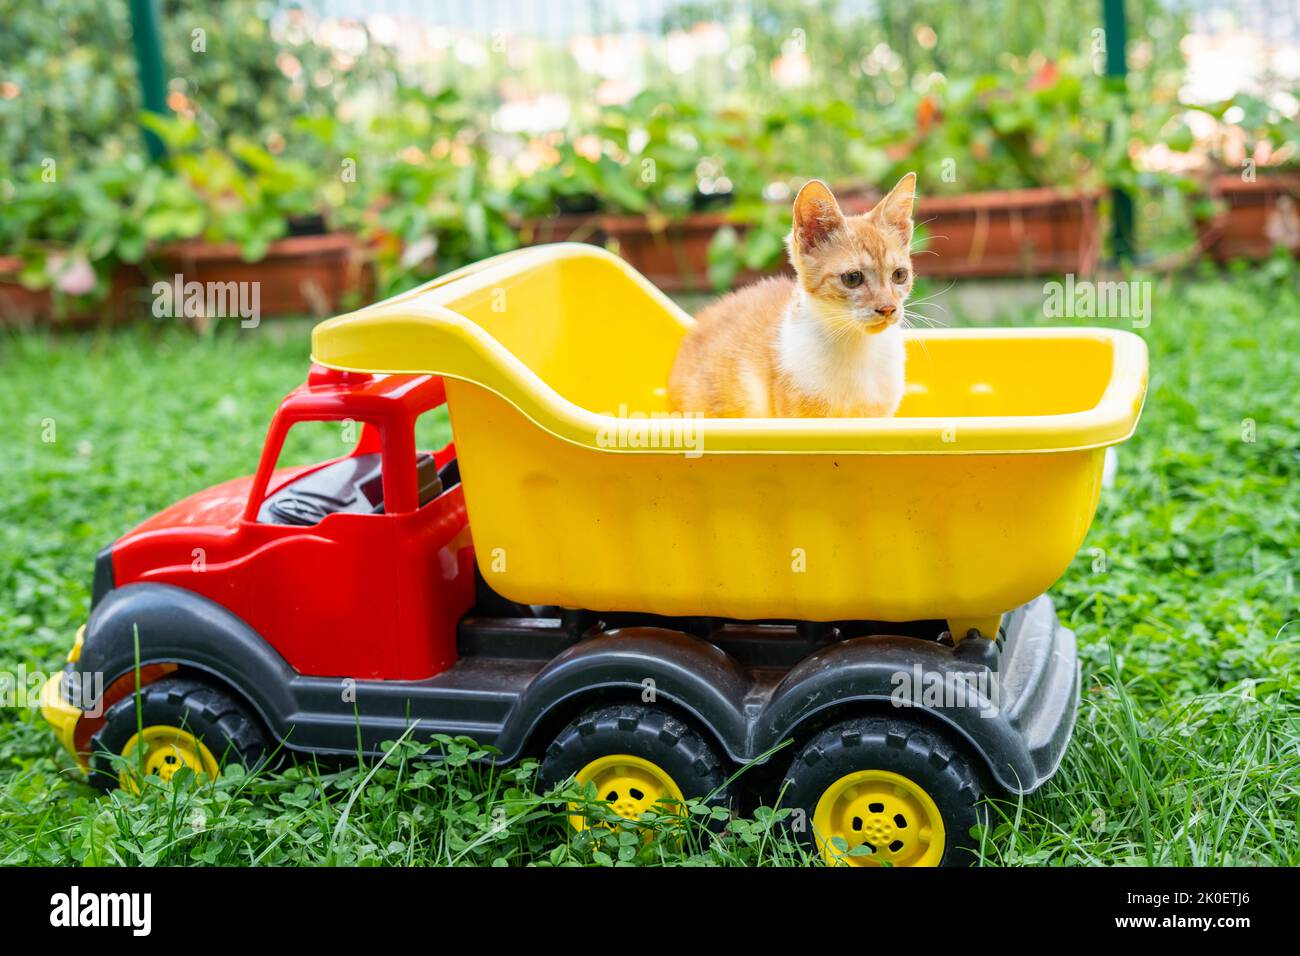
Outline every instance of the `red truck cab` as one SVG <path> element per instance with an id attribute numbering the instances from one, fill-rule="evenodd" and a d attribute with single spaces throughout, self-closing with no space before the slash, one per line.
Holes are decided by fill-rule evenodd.
<path id="1" fill-rule="evenodd" d="M 446 402 L 441 379 L 431 376 L 354 374 L 313 366 L 307 381 L 285 397 L 272 420 L 256 474 L 211 487 L 170 506 L 120 539 L 110 550 L 114 586 L 146 582 L 174 585 L 205 596 L 248 623 L 301 675 L 415 680 L 430 677 L 450 667 L 456 659 L 455 625 L 474 600 L 473 558 L 462 489 L 455 475 L 455 449 L 450 443 L 434 453 L 416 451 L 415 420 Z M 295 424 L 330 420 L 359 436 L 349 454 L 306 467 L 277 468 L 286 437 Z"/>

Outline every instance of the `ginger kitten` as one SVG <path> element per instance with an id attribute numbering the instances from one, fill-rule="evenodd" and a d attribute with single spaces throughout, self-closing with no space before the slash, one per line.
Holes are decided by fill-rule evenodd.
<path id="1" fill-rule="evenodd" d="M 797 278 L 766 279 L 730 294 L 704 309 L 681 345 L 670 376 L 669 398 L 674 410 L 714 417 L 886 417 L 894 415 L 903 397 L 905 351 L 900 325 L 913 280 L 910 253 L 916 175 L 910 172 L 867 214 L 845 217 L 827 185 L 812 179 L 795 198 L 792 231 L 786 243 Z"/>

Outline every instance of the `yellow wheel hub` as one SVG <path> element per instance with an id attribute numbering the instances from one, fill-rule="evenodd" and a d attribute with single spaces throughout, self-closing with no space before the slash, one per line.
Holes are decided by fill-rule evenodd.
<path id="1" fill-rule="evenodd" d="M 127 759 L 128 765 L 119 774 L 119 786 L 134 793 L 140 792 L 135 776 L 146 777 L 152 775 L 168 781 L 183 767 L 188 767 L 197 775 L 215 779 L 219 774 L 218 762 L 206 745 L 186 731 L 172 726 L 157 725 L 145 728 L 131 737 L 121 751 L 121 756 Z"/>
<path id="2" fill-rule="evenodd" d="M 627 820 L 636 821 L 646 812 L 681 813 L 684 798 L 676 783 L 662 768 L 647 760 L 631 755 L 615 754 L 593 760 L 578 771 L 575 778 L 580 785 L 594 784 L 597 799 L 608 803 L 613 811 Z M 585 830 L 590 825 L 578 805 L 569 804 L 571 826 L 578 830 Z"/>
<path id="3" fill-rule="evenodd" d="M 825 861 L 830 865 L 867 866 L 889 864 L 895 866 L 938 866 L 943 857 L 945 841 L 943 821 L 936 804 L 926 791 L 907 777 L 885 770 L 862 770 L 843 776 L 828 787 L 816 805 L 812 821 L 817 844 Z M 848 852 L 865 844 L 870 852 L 852 855 Z M 831 842 L 836 838 L 842 839 L 847 847 L 842 851 Z"/>

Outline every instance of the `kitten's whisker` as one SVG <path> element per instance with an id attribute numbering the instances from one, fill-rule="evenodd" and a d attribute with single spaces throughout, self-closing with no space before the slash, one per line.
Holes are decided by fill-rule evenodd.
<path id="1" fill-rule="evenodd" d="M 911 328 L 925 327 L 926 328 L 945 328 L 942 324 L 920 316 L 913 317 L 919 321 L 919 326 L 909 321 L 906 327 Z"/>
<path id="2" fill-rule="evenodd" d="M 924 302 L 946 293 L 956 286 L 956 281 L 952 280 L 944 288 L 937 291 L 928 296 L 923 297 L 915 300 L 908 300 L 911 302 Z"/>
<path id="3" fill-rule="evenodd" d="M 918 338 L 914 340 L 918 345 L 928 361 L 932 361 L 932 358 L 928 350 L 928 346 L 924 339 Z M 910 328 L 910 316 L 904 315 L 902 322 L 903 328 Z"/>
<path id="4" fill-rule="evenodd" d="M 939 317 L 930 315 L 925 312 L 919 310 L 915 311 L 911 311 L 907 312 L 907 315 L 914 316 L 927 321 L 939 321 Z"/>

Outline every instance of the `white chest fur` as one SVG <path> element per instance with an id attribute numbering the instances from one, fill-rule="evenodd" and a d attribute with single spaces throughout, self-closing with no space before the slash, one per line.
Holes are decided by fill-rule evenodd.
<path id="1" fill-rule="evenodd" d="M 876 334 L 863 334 L 853 329 L 839 335 L 828 332 L 828 325 L 807 313 L 807 305 L 797 296 L 783 320 L 778 345 L 779 368 L 790 385 L 809 401 L 823 406 L 828 417 L 889 417 L 896 412 L 904 393 L 905 349 L 901 329 L 895 324 Z"/>

